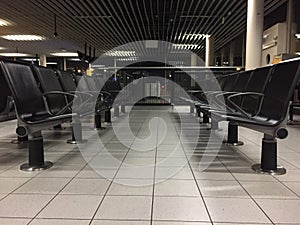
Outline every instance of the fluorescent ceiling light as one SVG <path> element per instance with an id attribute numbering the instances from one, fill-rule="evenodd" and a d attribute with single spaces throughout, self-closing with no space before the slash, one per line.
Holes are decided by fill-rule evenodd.
<path id="1" fill-rule="evenodd" d="M 0 19 L 0 27 L 9 26 L 13 25 L 12 24 L 12 23 L 6 20 L 2 19 Z"/>
<path id="2" fill-rule="evenodd" d="M 21 53 L 0 53 L 0 56 L 9 57 L 24 57 L 29 56 L 29 54 Z"/>
<path id="3" fill-rule="evenodd" d="M 72 52 L 57 52 L 55 53 L 51 53 L 52 56 L 63 57 L 78 57 L 78 53 Z"/>
<path id="4" fill-rule="evenodd" d="M 173 47 L 179 49 L 199 49 L 202 47 L 196 44 L 173 44 Z"/>
<path id="5" fill-rule="evenodd" d="M 0 47 L 0 51 L 1 50 L 7 49 L 4 47 Z"/>
<path id="6" fill-rule="evenodd" d="M 3 35 L 5 36 L 0 36 L 3 38 L 7 40 L 14 41 L 38 41 L 45 40 L 45 37 L 37 35 Z"/>
<path id="7" fill-rule="evenodd" d="M 122 62 L 129 61 L 137 61 L 138 59 L 138 57 L 129 57 L 127 58 L 119 58 L 118 61 L 124 61 Z"/>
<path id="8" fill-rule="evenodd" d="M 106 65 L 93 65 L 93 68 L 102 68 L 106 67 Z"/>
<path id="9" fill-rule="evenodd" d="M 136 54 L 136 52 L 134 51 L 110 51 L 104 54 L 107 56 L 122 57 L 135 56 Z"/>
<path id="10" fill-rule="evenodd" d="M 300 55 L 300 52 L 296 52 L 295 54 Z"/>
<path id="11" fill-rule="evenodd" d="M 69 58 L 71 59 L 67 59 L 70 61 L 82 61 L 78 58 Z"/>
<path id="12" fill-rule="evenodd" d="M 21 60 L 28 61 L 39 61 L 39 59 L 33 58 L 25 58 Z"/>
<path id="13" fill-rule="evenodd" d="M 300 39 L 300 32 L 299 34 L 295 34 L 296 38 L 299 39 Z"/>
<path id="14" fill-rule="evenodd" d="M 206 38 L 207 34 L 202 34 L 192 33 L 190 34 L 185 34 L 184 33 L 183 38 L 204 38 L 202 39 Z"/>
<path id="15" fill-rule="evenodd" d="M 50 65 L 57 65 L 57 62 L 48 62 L 45 64 Z"/>

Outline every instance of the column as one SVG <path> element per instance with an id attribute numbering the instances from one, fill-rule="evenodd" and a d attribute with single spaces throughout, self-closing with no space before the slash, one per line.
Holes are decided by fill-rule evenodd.
<path id="1" fill-rule="evenodd" d="M 224 46 L 221 50 L 221 66 L 224 66 L 224 62 L 225 52 Z"/>
<path id="2" fill-rule="evenodd" d="M 287 53 L 294 54 L 296 45 L 296 40 L 295 36 L 297 28 L 297 26 L 294 22 L 295 12 L 295 4 L 294 0 L 288 0 L 287 3 L 287 19 L 286 17 L 287 25 L 287 40 L 286 38 L 287 44 L 286 42 L 287 49 Z"/>
<path id="3" fill-rule="evenodd" d="M 261 66 L 262 44 L 263 33 L 264 17 L 264 1 L 260 0 L 248 0 L 247 26 L 246 50 L 246 70 L 249 70 L 254 69 Z"/>
<path id="4" fill-rule="evenodd" d="M 197 65 L 197 60 L 198 56 L 196 54 L 192 53 L 191 54 L 191 67 L 196 67 Z M 195 76 L 194 71 L 191 78 L 191 86 L 194 87 L 195 87 Z"/>
<path id="5" fill-rule="evenodd" d="M 114 61 L 114 77 L 116 80 L 117 76 L 117 59 L 115 56 Z"/>
<path id="6" fill-rule="evenodd" d="M 63 58 L 63 70 L 66 71 L 67 69 L 67 62 L 66 58 Z"/>
<path id="7" fill-rule="evenodd" d="M 230 44 L 229 57 L 229 66 L 234 66 L 234 62 L 235 50 L 235 43 L 233 40 Z"/>
<path id="8" fill-rule="evenodd" d="M 214 64 L 214 42 L 213 38 L 209 35 L 207 35 L 206 38 L 206 52 L 205 63 L 206 67 L 213 66 Z"/>
<path id="9" fill-rule="evenodd" d="M 40 66 L 47 67 L 47 62 L 46 55 L 45 54 L 41 54 L 39 58 L 39 64 Z"/>

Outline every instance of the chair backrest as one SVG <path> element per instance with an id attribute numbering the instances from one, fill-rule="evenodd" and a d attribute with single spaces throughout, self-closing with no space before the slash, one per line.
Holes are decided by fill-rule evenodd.
<path id="1" fill-rule="evenodd" d="M 258 68 L 254 70 L 253 71 L 244 92 L 249 92 L 264 93 L 265 91 L 266 86 L 271 73 L 274 67 L 270 66 L 269 66 Z M 261 97 L 253 95 L 249 95 L 247 96 L 243 96 L 243 98 L 241 98 L 241 108 L 247 112 L 251 114 L 255 114 L 257 112 L 259 105 L 260 99 Z"/>
<path id="2" fill-rule="evenodd" d="M 65 92 L 75 92 L 76 90 L 76 84 L 74 80 L 74 78 L 71 73 L 64 71 L 56 71 L 57 75 L 58 75 L 59 81 L 62 87 Z"/>
<path id="3" fill-rule="evenodd" d="M 54 91 L 58 91 L 63 92 L 63 90 L 57 76 L 55 71 L 52 69 L 43 67 L 39 67 L 33 66 L 32 68 L 34 72 L 37 81 L 40 86 L 41 91 L 44 93 Z M 66 99 L 64 95 L 60 94 L 52 94 L 50 95 L 46 95 L 47 103 L 51 112 L 56 113 L 58 113 L 62 108 L 66 106 Z"/>
<path id="4" fill-rule="evenodd" d="M 0 114 L 6 109 L 9 97 L 10 96 L 12 95 L 6 80 L 2 71 L 0 71 L 0 102 Z"/>
<path id="5" fill-rule="evenodd" d="M 223 91 L 228 92 L 233 91 L 238 77 L 240 75 L 237 73 L 234 74 L 226 76 L 226 80 L 223 82 L 225 82 L 223 86 Z"/>
<path id="6" fill-rule="evenodd" d="M 99 91 L 95 80 L 91 77 L 89 77 L 85 76 L 84 79 L 85 79 L 87 84 L 89 88 L 89 90 L 97 92 Z"/>
<path id="7" fill-rule="evenodd" d="M 293 93 L 300 75 L 300 60 L 299 58 L 295 60 L 291 60 L 284 62 L 280 63 L 274 66 L 274 69 L 271 74 L 268 80 L 265 92 L 264 99 L 262 104 L 260 116 L 265 117 L 269 119 L 280 121 L 284 120 L 286 116 L 291 98 L 292 98 Z"/>
<path id="8" fill-rule="evenodd" d="M 43 100 L 42 94 L 37 84 L 33 73 L 30 66 L 24 64 L 12 62 L 1 62 L 1 69 L 6 79 L 11 91 L 16 107 L 18 115 L 21 117 L 28 114 L 37 114 L 46 113 L 46 109 Z"/>
<path id="9" fill-rule="evenodd" d="M 244 71 L 239 73 L 234 87 L 233 90 L 235 92 L 243 92 L 246 88 L 251 77 L 253 71 L 249 70 L 251 71 Z"/>
<path id="10" fill-rule="evenodd" d="M 73 76 L 75 81 L 76 85 L 78 85 L 80 81 L 83 76 L 79 75 L 75 75 Z"/>
<path id="11" fill-rule="evenodd" d="M 249 81 L 252 75 L 252 70 L 248 71 L 244 71 L 239 73 L 237 78 L 236 83 L 233 88 L 233 92 L 237 92 L 240 93 L 245 91 L 247 87 Z M 232 100 L 236 105 L 241 106 L 243 99 L 242 95 L 233 99 Z M 227 103 L 230 107 L 231 106 L 229 102 Z"/>

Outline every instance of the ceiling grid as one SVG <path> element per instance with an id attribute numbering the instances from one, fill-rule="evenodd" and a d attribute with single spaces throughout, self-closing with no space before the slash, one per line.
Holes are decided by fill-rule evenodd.
<path id="1" fill-rule="evenodd" d="M 1 27 L 0 35 L 15 34 L 33 34 L 47 37 L 46 44 L 52 44 L 56 49 L 60 44 L 68 42 L 71 50 L 83 50 L 85 41 L 90 46 L 95 47 L 98 55 L 116 47 L 127 43 L 144 40 L 161 40 L 184 45 L 199 46 L 192 48 L 194 52 L 199 54 L 203 52 L 206 39 L 201 34 L 207 34 L 214 37 L 216 51 L 245 31 L 246 27 L 247 7 L 247 0 L 106 0 L 23 0 L 16 0 L 12 1 L 0 0 L 0 17 L 16 23 L 10 27 Z M 0 39 L 0 46 L 5 45 L 27 51 L 31 49 L 37 53 L 41 52 L 42 42 L 33 47 L 29 42 L 13 43 Z M 287 0 L 265 0 L 265 16 L 271 12 Z M 58 38 L 53 38 L 54 26 L 54 15 L 57 15 Z M 51 46 L 45 49 L 50 50 Z"/>

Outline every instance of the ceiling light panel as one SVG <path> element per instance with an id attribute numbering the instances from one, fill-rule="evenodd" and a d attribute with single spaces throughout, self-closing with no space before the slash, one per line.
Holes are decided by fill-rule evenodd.
<path id="1" fill-rule="evenodd" d="M 5 36 L 0 36 L 4 39 L 12 41 L 41 41 L 46 39 L 45 37 L 37 35 L 3 35 Z"/>
<path id="2" fill-rule="evenodd" d="M 0 18 L 0 27 L 10 26 L 13 25 L 12 23 L 6 20 Z"/>
<path id="3" fill-rule="evenodd" d="M 134 51 L 110 51 L 105 54 L 106 56 L 119 57 L 132 57 L 136 56 L 136 52 Z"/>
<path id="4" fill-rule="evenodd" d="M 78 57 L 78 53 L 72 52 L 57 52 L 55 53 L 51 53 L 52 56 L 61 57 Z"/>
<path id="5" fill-rule="evenodd" d="M 21 53 L 0 53 L 0 56 L 9 57 L 22 57 L 31 56 L 29 54 Z"/>

